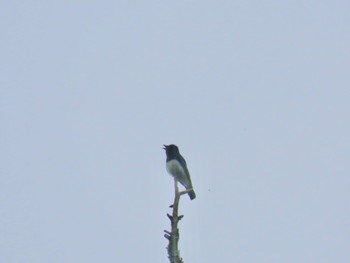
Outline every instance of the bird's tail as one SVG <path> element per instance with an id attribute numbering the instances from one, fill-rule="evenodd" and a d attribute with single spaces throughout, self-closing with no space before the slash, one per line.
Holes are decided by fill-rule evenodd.
<path id="1" fill-rule="evenodd" d="M 190 190 L 192 191 L 188 192 L 188 194 L 191 200 L 192 200 L 196 198 L 196 194 L 195 194 L 194 190 Z"/>

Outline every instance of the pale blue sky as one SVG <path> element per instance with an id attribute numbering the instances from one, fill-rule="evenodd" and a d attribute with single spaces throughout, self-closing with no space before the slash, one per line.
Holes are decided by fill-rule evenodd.
<path id="1" fill-rule="evenodd" d="M 166 214 L 173 199 L 173 180 L 165 171 L 165 154 L 161 144 L 177 144 L 187 161 L 197 197 L 193 202 L 186 197 L 181 200 L 180 212 L 185 215 L 180 224 L 180 251 L 186 263 L 232 262 L 247 263 L 321 263 L 350 262 L 350 167 L 350 74 L 350 2 L 342 1 L 193 1 L 3 1 L 0 5 L 1 52 L 0 69 L 1 166 L 0 175 L 0 263 L 167 262 L 166 241 L 162 230 L 171 228 Z"/>

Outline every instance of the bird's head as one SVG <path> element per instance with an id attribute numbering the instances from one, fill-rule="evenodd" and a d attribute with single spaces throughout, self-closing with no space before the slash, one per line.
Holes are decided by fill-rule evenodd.
<path id="1" fill-rule="evenodd" d="M 179 152 L 179 150 L 177 146 L 173 144 L 169 144 L 171 145 L 162 145 L 164 146 L 163 149 L 168 153 L 172 153 Z"/>

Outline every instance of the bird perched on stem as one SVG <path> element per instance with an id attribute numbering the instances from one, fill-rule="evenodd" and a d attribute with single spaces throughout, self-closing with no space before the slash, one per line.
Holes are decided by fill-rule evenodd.
<path id="1" fill-rule="evenodd" d="M 196 195 L 193 189 L 192 184 L 186 162 L 179 152 L 179 150 L 177 146 L 173 144 L 169 145 L 164 145 L 164 148 L 163 148 L 166 152 L 167 157 L 166 162 L 166 166 L 167 172 L 171 175 L 178 181 L 189 191 L 188 193 L 191 200 L 195 199 Z"/>

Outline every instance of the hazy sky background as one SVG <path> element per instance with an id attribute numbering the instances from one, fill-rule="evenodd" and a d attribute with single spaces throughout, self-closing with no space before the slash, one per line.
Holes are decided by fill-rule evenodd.
<path id="1" fill-rule="evenodd" d="M 350 1 L 193 1 L 1 1 L 0 6 L 1 51 L 0 70 L 1 165 L 0 176 L 0 263 L 73 263 L 168 262 L 166 251 L 167 241 L 163 236 L 163 230 L 171 228 L 166 214 L 173 199 L 173 180 L 165 171 L 165 154 L 161 144 L 177 144 L 187 161 L 197 197 L 193 202 L 186 195 L 181 199 L 180 212 L 185 215 L 180 224 L 180 252 L 186 263 L 238 262 L 243 263 L 321 263 L 350 262 L 350 135 Z"/>

